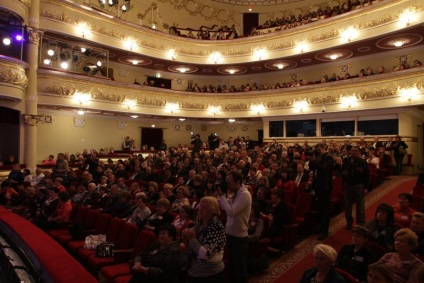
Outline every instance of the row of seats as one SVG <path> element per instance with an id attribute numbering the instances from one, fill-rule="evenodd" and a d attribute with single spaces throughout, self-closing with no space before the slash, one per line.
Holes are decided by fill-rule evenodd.
<path id="1" fill-rule="evenodd" d="M 8 235 L 24 253 L 29 262 L 33 265 L 34 271 L 39 278 L 41 282 L 68 283 L 93 283 L 98 281 L 89 273 L 64 249 L 43 231 L 24 218 L 11 212 L 4 207 L 0 207 L 0 231 Z"/>
<path id="2" fill-rule="evenodd" d="M 85 206 L 74 206 L 75 212 L 72 223 L 73 226 L 86 227 L 83 231 L 80 231 L 79 238 L 75 239 L 72 235 L 70 229 L 66 227 L 47 231 L 50 236 L 63 246 L 82 263 L 86 266 L 89 271 L 96 275 L 100 270 L 108 282 L 128 282 L 131 272 L 129 260 L 134 259 L 142 250 L 156 241 L 156 235 L 150 231 L 141 231 L 140 233 L 138 228 L 135 224 L 129 223 L 119 218 L 114 218 L 110 215 L 106 214 L 102 214 L 96 210 L 92 210 Z M 83 247 L 85 237 L 89 235 L 97 235 L 105 233 L 107 242 L 111 242 L 115 244 L 115 250 L 114 257 L 102 258 L 96 257 L 96 251 L 92 249 L 86 249 Z"/>

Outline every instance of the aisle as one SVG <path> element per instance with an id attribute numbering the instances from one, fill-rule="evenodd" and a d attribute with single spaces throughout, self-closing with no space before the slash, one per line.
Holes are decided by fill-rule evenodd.
<path id="1" fill-rule="evenodd" d="M 314 246 L 321 242 L 316 240 L 317 235 L 314 234 L 298 244 L 290 251 L 272 262 L 268 271 L 250 278 L 249 282 L 256 283 L 281 282 L 288 283 L 294 283 L 298 282 L 304 270 L 313 265 L 313 257 L 311 253 Z M 415 184 L 418 176 L 393 176 L 388 180 L 367 195 L 365 205 L 367 222 L 373 218 L 377 206 L 382 202 L 386 202 L 390 204 L 396 203 L 400 192 L 410 192 Z M 346 221 L 343 212 L 332 219 L 330 226 L 330 236 L 323 242 L 332 246 L 338 250 L 345 244 L 350 242 L 351 236 L 351 232 L 345 230 Z"/>

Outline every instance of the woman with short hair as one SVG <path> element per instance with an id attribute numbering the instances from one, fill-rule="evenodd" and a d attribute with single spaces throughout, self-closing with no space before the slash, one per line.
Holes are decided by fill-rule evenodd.
<path id="1" fill-rule="evenodd" d="M 328 245 L 323 244 L 319 244 L 314 247 L 313 251 L 313 255 L 315 260 L 315 266 L 305 271 L 299 283 L 321 282 L 324 283 L 346 283 L 346 281 L 335 269 L 334 265 L 337 257 L 337 253 L 335 249 Z"/>
<path id="2" fill-rule="evenodd" d="M 387 253 L 378 261 L 385 264 L 394 271 L 394 281 L 397 283 L 408 283 L 417 282 L 417 269 L 423 266 L 423 262 L 414 255 L 412 254 L 412 250 L 418 246 L 418 237 L 413 231 L 408 228 L 398 230 L 395 234 L 395 240 L 394 245 L 396 252 L 394 253 Z"/>

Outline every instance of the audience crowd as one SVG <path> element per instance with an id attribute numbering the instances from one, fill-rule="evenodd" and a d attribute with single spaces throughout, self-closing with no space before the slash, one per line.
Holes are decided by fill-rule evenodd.
<path id="1" fill-rule="evenodd" d="M 357 75 L 351 75 L 348 73 L 341 77 L 334 73 L 330 76 L 327 74 L 323 75 L 322 78 L 314 82 L 307 82 L 302 79 L 297 80 L 293 80 L 289 82 L 276 83 L 273 87 L 270 83 L 260 84 L 255 82 L 251 83 L 243 84 L 239 87 L 234 86 L 236 85 L 227 86 L 226 84 L 215 86 L 210 84 L 209 86 L 205 85 L 201 87 L 196 83 L 189 83 L 185 91 L 192 92 L 217 93 L 231 93 L 238 92 L 261 91 L 284 88 L 298 87 L 303 86 L 314 84 L 325 83 L 351 79 L 354 78 L 370 76 L 387 73 L 383 66 L 379 66 L 376 74 L 369 66 L 365 69 L 361 69 Z M 398 66 L 396 65 L 392 68 L 392 72 L 396 72 L 412 68 L 418 68 L 423 66 L 421 61 L 415 60 L 412 67 L 408 63 L 403 63 Z"/>
<path id="2" fill-rule="evenodd" d="M 252 258 L 247 259 L 253 245 L 265 235 L 272 238 L 283 236 L 283 227 L 290 223 L 290 210 L 293 205 L 287 196 L 299 191 L 324 198 L 328 195 L 322 192 L 323 170 L 329 170 L 329 179 L 341 178 L 347 183 L 347 170 L 360 170 L 342 165 L 359 160 L 379 168 L 385 177 L 389 177 L 391 167 L 394 174 L 402 174 L 402 167 L 393 163 L 406 153 L 401 149 L 409 147 L 397 136 L 381 142 L 377 136 L 373 142 L 367 142 L 362 138 L 356 142 L 347 139 L 340 143 L 323 139 L 319 144 L 310 145 L 306 139 L 302 144 L 280 144 L 275 141 L 260 146 L 251 141 L 249 137 L 231 138 L 227 141 L 212 139 L 213 145 L 208 151 L 200 140 L 201 148 L 192 152 L 186 147 L 173 147 L 144 156 L 129 152 L 127 157 L 116 161 L 99 159 L 95 151 L 72 159 L 67 154 L 59 153 L 56 160 L 51 155 L 44 163 L 54 167 L 51 171 L 38 168 L 33 176 L 29 170 L 22 172 L 19 164 L 14 161 L 9 176 L 1 185 L 0 204 L 8 207 L 44 229 L 52 229 L 70 220 L 73 203 L 86 206 L 136 224 L 140 229 L 154 232 L 159 238 L 159 243 L 137 257 L 133 269 L 137 278 L 150 278 L 147 282 L 152 282 L 158 278 L 170 278 L 178 273 L 184 263 L 176 258 L 187 252 L 188 260 L 185 264 L 189 282 L 215 282 L 223 278 L 223 254 L 225 244 L 233 246 L 228 252 L 230 271 L 237 282 L 247 282 L 246 266 Z M 375 274 L 382 271 L 371 263 L 383 264 L 394 270 L 395 282 L 415 282 L 416 274 L 423 265 L 421 259 L 424 255 L 424 214 L 411 208 L 412 197 L 407 193 L 401 193 L 398 205 L 379 204 L 374 220 L 356 219 L 358 226 L 352 227 L 352 221 L 345 229 L 352 230 L 352 242 L 343 247 L 338 255 L 333 248 L 320 244 L 313 250 L 317 266 L 306 271 L 301 282 L 310 282 L 313 277 L 318 283 L 327 278 L 333 278 L 329 282 L 343 282 L 343 271 L 363 282 L 367 279 L 367 265 Z M 320 241 L 328 235 L 327 220 L 322 218 L 314 228 L 320 233 Z M 319 204 L 315 206 L 320 218 L 330 217 Z M 283 249 L 280 243 L 271 241 L 271 248 Z M 245 254 L 244 261 L 237 260 L 237 254 Z M 167 266 L 161 265 L 156 257 L 168 262 Z M 363 190 L 371 189 L 365 182 Z"/>

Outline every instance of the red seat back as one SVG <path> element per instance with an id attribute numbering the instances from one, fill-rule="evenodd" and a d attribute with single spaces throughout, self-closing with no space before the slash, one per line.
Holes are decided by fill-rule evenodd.
<path id="1" fill-rule="evenodd" d="M 87 213 L 86 217 L 84 219 L 83 223 L 85 227 L 93 227 L 95 223 L 97 218 L 100 214 L 101 213 L 96 210 L 89 210 Z"/>
<path id="2" fill-rule="evenodd" d="M 95 234 L 105 234 L 109 225 L 109 224 L 113 217 L 111 215 L 107 214 L 102 214 L 98 216 L 94 225 L 94 228 Z"/>
<path id="3" fill-rule="evenodd" d="M 119 249 L 128 249 L 132 247 L 133 247 L 135 241 L 138 233 L 138 228 L 135 224 L 125 222 L 127 223 L 124 223 L 120 231 L 117 243 L 116 244 L 116 248 Z"/>
<path id="4" fill-rule="evenodd" d="M 338 273 L 343 276 L 343 277 L 346 281 L 348 283 L 357 283 L 356 279 L 349 273 L 341 269 L 337 268 L 336 269 L 337 273 Z"/>
<path id="5" fill-rule="evenodd" d="M 295 208 L 296 206 L 295 213 L 295 217 L 304 217 L 305 213 L 309 211 L 311 211 L 313 203 L 314 197 L 315 196 L 311 193 L 310 193 L 302 192 L 304 193 L 300 193 L 297 198 Z"/>
<path id="6" fill-rule="evenodd" d="M 75 215 L 73 219 L 73 223 L 83 223 L 84 219 L 86 216 L 88 212 L 88 207 L 84 206 L 80 206 L 78 207 L 77 208 L 77 212 L 76 210 Z"/>
<path id="7" fill-rule="evenodd" d="M 132 254 L 131 255 L 131 259 L 133 259 L 145 249 L 157 241 L 157 238 L 154 232 L 145 230 L 142 230 L 138 235 L 134 245 Z"/>
<path id="8" fill-rule="evenodd" d="M 290 220 L 289 225 L 292 224 L 296 223 L 295 222 L 296 211 L 296 207 L 293 204 L 287 203 L 286 204 L 288 208 L 288 212 Z"/>
<path id="9" fill-rule="evenodd" d="M 125 221 L 119 218 L 116 218 L 112 219 L 106 232 L 106 240 L 109 242 L 117 242 L 122 227 L 125 222 Z"/>

